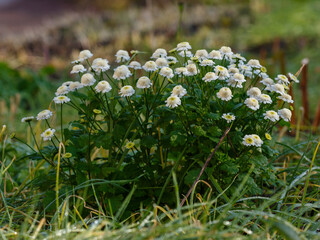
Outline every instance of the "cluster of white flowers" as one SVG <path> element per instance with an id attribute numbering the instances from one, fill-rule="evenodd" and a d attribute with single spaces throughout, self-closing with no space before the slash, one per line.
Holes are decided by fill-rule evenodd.
<path id="1" fill-rule="evenodd" d="M 263 142 L 259 136 L 255 134 L 251 134 L 249 135 L 245 135 L 243 138 L 242 144 L 246 146 L 250 146 L 261 147 L 263 143 Z"/>

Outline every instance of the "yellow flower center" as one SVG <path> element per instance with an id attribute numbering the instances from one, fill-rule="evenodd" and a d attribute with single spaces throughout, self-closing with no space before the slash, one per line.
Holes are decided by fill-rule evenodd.
<path id="1" fill-rule="evenodd" d="M 247 138 L 246 141 L 246 143 L 251 144 L 253 143 L 253 139 L 251 138 Z"/>

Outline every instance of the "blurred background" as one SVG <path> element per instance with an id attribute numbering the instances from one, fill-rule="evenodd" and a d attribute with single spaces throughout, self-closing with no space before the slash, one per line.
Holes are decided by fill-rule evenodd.
<path id="1" fill-rule="evenodd" d="M 160 47 L 169 50 L 175 47 L 177 42 L 188 41 L 193 47 L 193 51 L 199 48 L 218 49 L 223 45 L 230 46 L 235 52 L 239 52 L 247 58 L 256 58 L 268 68 L 269 75 L 273 77 L 280 73 L 297 72 L 301 66 L 302 59 L 308 65 L 298 79 L 303 80 L 302 88 L 298 85 L 292 90 L 296 103 L 295 118 L 301 118 L 305 125 L 317 127 L 319 123 L 320 113 L 319 95 L 320 91 L 320 0 L 187 0 L 183 1 L 167 0 L 30 0 L 0 0 L 0 124 L 6 124 L 10 129 L 17 130 L 25 126 L 17 123 L 22 116 L 33 114 L 48 107 L 53 97 L 55 89 L 64 81 L 70 80 L 71 61 L 77 57 L 80 50 L 89 48 L 96 57 L 108 58 L 112 62 L 117 49 L 146 51 L 150 53 Z M 304 106 L 303 111 L 299 106 Z"/>

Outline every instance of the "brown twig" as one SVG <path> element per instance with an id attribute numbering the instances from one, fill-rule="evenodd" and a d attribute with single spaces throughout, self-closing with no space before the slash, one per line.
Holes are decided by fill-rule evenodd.
<path id="1" fill-rule="evenodd" d="M 227 128 L 223 135 L 220 139 L 218 144 L 217 144 L 215 148 L 206 161 L 199 174 L 197 178 L 194 182 L 193 184 L 186 195 L 183 199 L 180 204 L 181 208 L 183 206 L 186 200 L 189 196 L 193 190 L 195 186 L 199 180 L 207 166 L 215 153 L 218 148 L 221 144 L 223 140 L 230 130 L 232 128 L 228 127 L 230 128 Z"/>

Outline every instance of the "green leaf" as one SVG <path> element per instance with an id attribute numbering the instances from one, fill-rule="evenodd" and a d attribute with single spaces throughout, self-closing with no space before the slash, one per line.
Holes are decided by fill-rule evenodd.
<path id="1" fill-rule="evenodd" d="M 153 138 L 152 136 L 148 135 L 149 136 L 144 136 L 141 140 L 141 145 L 145 147 L 150 148 L 154 145 L 157 144 L 157 139 Z"/>

